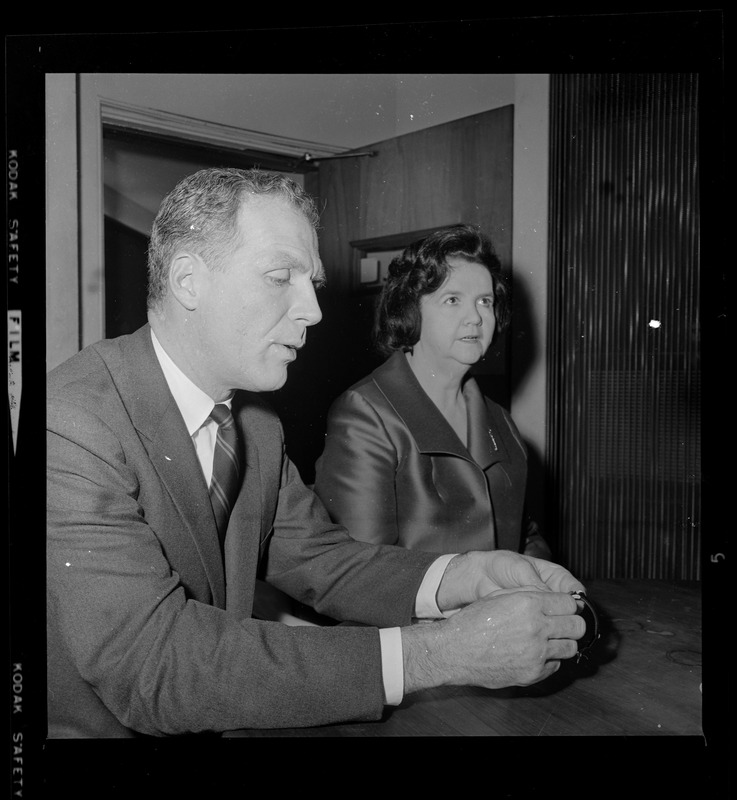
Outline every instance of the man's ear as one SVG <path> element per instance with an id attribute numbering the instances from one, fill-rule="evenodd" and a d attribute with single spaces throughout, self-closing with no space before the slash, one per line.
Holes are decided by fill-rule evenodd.
<path id="1" fill-rule="evenodd" d="M 172 260 L 168 278 L 169 282 L 169 290 L 174 298 L 184 307 L 191 311 L 197 308 L 199 302 L 201 285 L 200 286 L 201 271 L 206 268 L 201 259 L 195 255 L 185 251 L 176 253 Z"/>

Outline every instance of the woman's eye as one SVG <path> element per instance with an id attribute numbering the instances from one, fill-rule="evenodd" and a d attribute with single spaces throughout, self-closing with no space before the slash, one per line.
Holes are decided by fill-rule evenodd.
<path id="1" fill-rule="evenodd" d="M 446 303 L 451 305 L 455 305 L 458 301 L 458 298 L 454 296 L 449 296 L 451 297 L 446 298 Z"/>
<path id="2" fill-rule="evenodd" d="M 493 303 L 493 298 L 489 297 L 486 297 L 482 298 L 478 301 L 480 305 L 489 307 L 494 305 L 494 301 Z"/>

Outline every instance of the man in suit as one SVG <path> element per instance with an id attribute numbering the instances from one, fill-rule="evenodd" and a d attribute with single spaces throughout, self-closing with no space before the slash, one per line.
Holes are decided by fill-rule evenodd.
<path id="1" fill-rule="evenodd" d="M 221 732 L 241 728 L 295 727 L 380 718 L 385 704 L 397 704 L 406 693 L 441 684 L 472 684 L 494 688 L 540 682 L 574 654 L 585 627 L 570 592 L 584 587 L 560 566 L 504 551 L 442 556 L 356 541 L 334 524 L 285 454 L 280 422 L 260 393 L 281 387 L 310 327 L 322 318 L 314 290 L 324 277 L 317 246 L 315 207 L 293 181 L 257 171 L 210 169 L 186 178 L 165 198 L 153 227 L 149 253 L 149 323 L 136 333 L 91 345 L 50 373 L 48 384 L 48 721 L 50 737 L 121 737 Z M 253 605 L 258 579 L 333 619 L 360 624 L 293 627 L 260 617 Z M 215 406 L 223 413 L 219 421 L 209 416 Z M 413 626 L 417 617 L 435 621 Z"/>

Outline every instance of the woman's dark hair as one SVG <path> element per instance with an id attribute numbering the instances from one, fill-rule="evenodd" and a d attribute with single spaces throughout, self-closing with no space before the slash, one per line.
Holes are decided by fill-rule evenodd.
<path id="1" fill-rule="evenodd" d="M 457 257 L 486 267 L 492 277 L 496 325 L 495 334 L 507 329 L 511 316 L 510 293 L 507 281 L 501 270 L 501 264 L 494 250 L 491 240 L 472 225 L 460 224 L 436 231 L 424 238 L 411 243 L 403 252 L 391 261 L 376 313 L 374 328 L 374 341 L 379 351 L 386 356 L 398 350 L 410 351 L 420 338 L 421 321 L 420 298 L 436 291 L 446 279 L 451 269 L 447 262 L 449 258 Z"/>

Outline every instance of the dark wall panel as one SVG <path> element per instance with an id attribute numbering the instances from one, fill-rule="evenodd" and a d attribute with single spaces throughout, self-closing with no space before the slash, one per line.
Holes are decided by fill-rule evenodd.
<path id="1" fill-rule="evenodd" d="M 699 216 L 698 83 L 695 75 L 554 75 L 551 85 L 551 247 L 548 453 L 550 476 L 550 500 L 562 559 L 579 574 L 592 577 L 700 578 L 700 517 Z"/>

